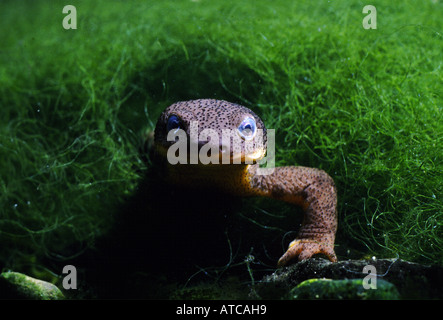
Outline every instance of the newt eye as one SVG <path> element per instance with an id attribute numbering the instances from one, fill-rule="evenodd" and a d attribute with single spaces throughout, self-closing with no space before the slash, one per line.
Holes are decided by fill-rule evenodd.
<path id="1" fill-rule="evenodd" d="M 174 130 L 174 134 L 178 129 L 181 129 L 181 125 L 179 117 L 175 115 L 170 115 L 172 116 L 169 116 L 167 124 L 167 132 L 169 132 L 172 130 Z"/>
<path id="2" fill-rule="evenodd" d="M 250 140 L 255 136 L 256 132 L 256 123 L 254 118 L 247 116 L 241 123 L 238 128 L 238 132 L 241 137 L 246 140 Z"/>

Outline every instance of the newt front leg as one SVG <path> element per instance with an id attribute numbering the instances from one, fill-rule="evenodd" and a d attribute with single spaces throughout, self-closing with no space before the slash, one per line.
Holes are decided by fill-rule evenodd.
<path id="1" fill-rule="evenodd" d="M 254 165 L 249 167 L 251 189 L 257 195 L 265 196 L 291 203 L 301 206 L 304 211 L 304 216 L 302 225 L 295 240 L 291 242 L 286 252 L 278 261 L 278 266 L 283 266 L 296 257 L 299 261 L 311 258 L 314 254 L 323 254 L 327 256 L 330 261 L 335 262 L 337 259 L 334 249 L 335 234 L 337 229 L 337 195 L 335 185 L 333 179 L 325 172 L 319 169 L 303 167 L 277 167 L 271 175 L 256 175 L 258 166 Z"/>

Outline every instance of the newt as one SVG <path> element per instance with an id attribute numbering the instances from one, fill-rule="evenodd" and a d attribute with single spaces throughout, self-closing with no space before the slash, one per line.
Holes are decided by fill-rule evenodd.
<path id="1" fill-rule="evenodd" d="M 334 180 L 323 170 L 301 166 L 290 166 L 276 167 L 271 174 L 260 174 L 259 162 L 266 154 L 267 143 L 266 128 L 262 120 L 251 110 L 241 105 L 221 100 L 208 99 L 175 102 L 164 110 L 157 121 L 154 133 L 154 152 L 166 166 L 164 179 L 170 183 L 190 187 L 195 186 L 218 189 L 236 196 L 245 197 L 256 196 L 267 197 L 287 202 L 301 207 L 304 213 L 303 221 L 296 237 L 289 245 L 287 250 L 278 261 L 278 266 L 284 266 L 295 259 L 302 260 L 308 259 L 317 254 L 322 254 L 335 263 L 337 259 L 334 249 L 334 244 L 337 227 L 337 194 Z M 177 141 L 177 137 L 168 139 L 168 133 L 177 134 L 178 130 L 187 137 L 186 150 L 192 150 L 191 144 L 199 153 L 204 147 L 212 159 L 228 159 L 229 161 L 214 162 L 206 164 L 199 157 L 193 165 L 190 161 L 190 153 L 186 155 L 183 162 L 171 164 L 168 157 L 168 151 Z M 240 148 L 234 148 L 230 143 L 232 139 L 222 139 L 226 131 L 237 133 L 240 143 Z M 219 138 L 201 138 L 205 129 Z M 263 133 L 260 141 L 259 136 L 258 132 Z"/>

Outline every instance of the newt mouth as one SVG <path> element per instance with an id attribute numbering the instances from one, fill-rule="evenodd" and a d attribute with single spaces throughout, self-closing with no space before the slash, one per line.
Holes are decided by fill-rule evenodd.
<path id="1" fill-rule="evenodd" d="M 236 153 L 231 156 L 230 159 L 234 164 L 236 163 L 255 164 L 265 156 L 266 150 L 264 149 L 259 149 L 251 153 L 246 154 L 240 153 Z"/>

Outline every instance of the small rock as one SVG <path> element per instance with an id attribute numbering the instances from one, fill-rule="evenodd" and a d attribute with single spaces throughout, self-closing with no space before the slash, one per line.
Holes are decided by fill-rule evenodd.
<path id="1" fill-rule="evenodd" d="M 345 260 L 333 263 L 327 260 L 320 258 L 312 258 L 284 268 L 278 269 L 273 273 L 264 277 L 261 281 L 256 284 L 253 289 L 254 297 L 265 299 L 286 299 L 290 298 L 290 293 L 292 289 L 306 280 L 313 279 L 331 279 L 335 280 L 356 279 L 361 280 L 369 274 L 363 270 L 366 266 L 371 266 L 375 272 L 377 283 L 383 280 L 393 284 L 398 291 L 401 299 L 443 299 L 443 267 L 436 265 L 427 266 L 398 259 Z"/>
<path id="2" fill-rule="evenodd" d="M 5 299 L 18 299 L 41 300 L 60 300 L 64 299 L 64 296 L 60 290 L 54 285 L 48 282 L 36 279 L 17 272 L 4 272 L 0 274 L 0 298 Z"/>
<path id="3" fill-rule="evenodd" d="M 364 288 L 362 279 L 346 279 L 342 280 L 322 279 L 312 279 L 304 281 L 290 291 L 289 297 L 292 299 L 337 299 L 341 300 L 345 299 L 364 300 L 398 300 L 400 297 L 396 287 L 392 284 L 383 280 L 378 280 L 375 289 L 366 289 Z"/>

